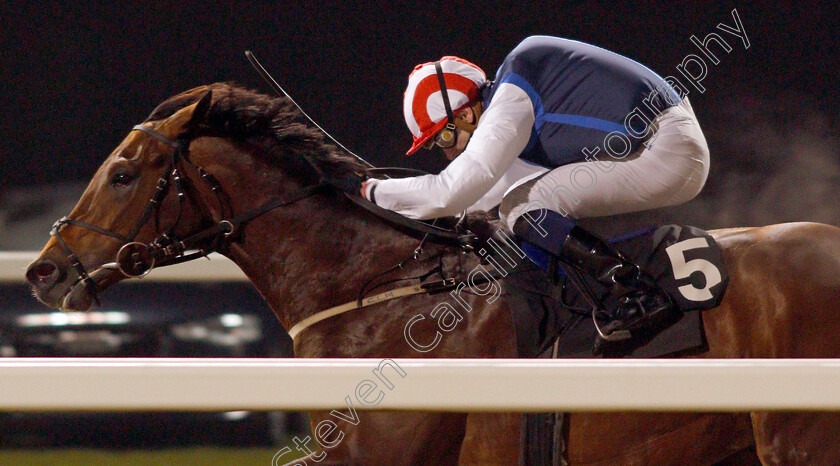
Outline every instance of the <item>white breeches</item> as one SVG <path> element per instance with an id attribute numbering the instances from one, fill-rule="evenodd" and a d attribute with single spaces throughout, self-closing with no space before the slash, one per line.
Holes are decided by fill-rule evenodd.
<path id="1" fill-rule="evenodd" d="M 500 217 L 512 231 L 515 220 L 528 211 L 544 208 L 572 218 L 598 217 L 652 209 L 681 204 L 697 196 L 706 181 L 709 169 L 709 150 L 704 136 L 688 99 L 684 98 L 678 105 L 665 110 L 653 120 L 651 128 L 654 133 L 636 152 L 620 159 L 607 151 L 607 147 L 601 147 L 584 161 L 562 166 L 543 174 L 521 181 L 506 193 L 500 207 Z"/>

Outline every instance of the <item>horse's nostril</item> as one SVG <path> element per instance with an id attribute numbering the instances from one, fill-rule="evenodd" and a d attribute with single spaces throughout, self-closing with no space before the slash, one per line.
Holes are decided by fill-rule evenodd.
<path id="1" fill-rule="evenodd" d="M 57 266 L 54 262 L 47 260 L 41 260 L 30 265 L 26 273 L 26 278 L 28 282 L 34 286 L 48 286 L 53 284 L 57 281 L 59 274 L 59 270 Z"/>

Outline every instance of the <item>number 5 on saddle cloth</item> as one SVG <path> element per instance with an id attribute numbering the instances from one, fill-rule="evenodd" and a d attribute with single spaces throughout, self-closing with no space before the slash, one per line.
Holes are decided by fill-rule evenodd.
<path id="1" fill-rule="evenodd" d="M 670 224 L 652 228 L 609 241 L 630 260 L 637 264 L 667 292 L 683 314 L 672 326 L 636 333 L 632 339 L 606 343 L 600 350 L 602 357 L 659 357 L 705 351 L 705 337 L 699 311 L 719 306 L 726 289 L 728 276 L 720 249 L 713 238 L 705 231 L 695 227 Z M 539 357 L 558 339 L 558 357 L 592 357 L 594 341 L 598 331 L 594 314 L 617 304 L 604 287 L 592 278 L 571 270 L 572 280 L 563 271 L 571 267 L 559 267 L 553 280 L 543 271 L 550 268 L 548 255 L 525 243 L 520 246 L 534 264 L 526 262 L 513 269 L 501 283 L 515 301 L 512 311 L 516 329 L 519 357 Z"/>

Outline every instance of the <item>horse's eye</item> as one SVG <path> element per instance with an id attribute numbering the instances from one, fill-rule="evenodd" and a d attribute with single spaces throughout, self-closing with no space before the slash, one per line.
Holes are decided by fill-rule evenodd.
<path id="1" fill-rule="evenodd" d="M 135 179 L 132 175 L 125 173 L 117 173 L 113 175 L 111 182 L 114 186 L 126 186 L 131 183 Z"/>

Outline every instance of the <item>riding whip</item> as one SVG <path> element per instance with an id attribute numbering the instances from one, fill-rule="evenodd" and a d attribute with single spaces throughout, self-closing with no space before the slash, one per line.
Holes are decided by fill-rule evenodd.
<path id="1" fill-rule="evenodd" d="M 303 115 L 303 116 L 332 141 L 342 149 L 370 168 L 374 166 L 347 148 L 337 140 L 313 120 L 295 101 L 271 76 L 260 63 L 251 51 L 245 51 L 245 55 L 251 64 L 271 88 L 279 95 L 287 98 Z"/>

